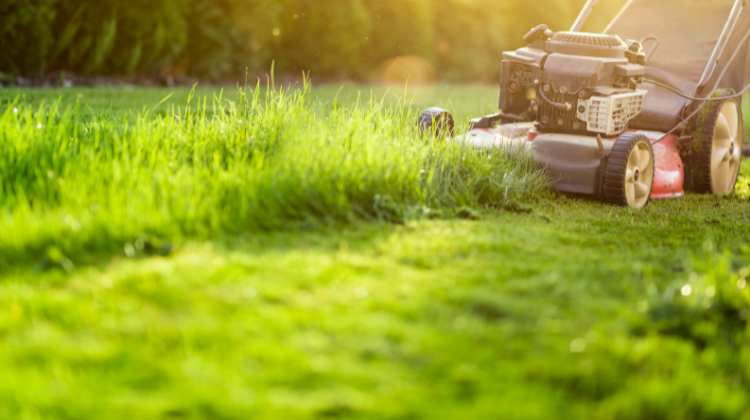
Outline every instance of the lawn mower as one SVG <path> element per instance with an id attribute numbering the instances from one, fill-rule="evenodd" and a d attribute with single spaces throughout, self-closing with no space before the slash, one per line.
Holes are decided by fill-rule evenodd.
<path id="1" fill-rule="evenodd" d="M 498 113 L 471 120 L 468 134 L 455 137 L 455 123 L 449 111 L 432 107 L 420 115 L 418 124 L 422 130 L 480 149 L 522 147 L 532 152 L 536 162 L 548 171 L 554 182 L 552 188 L 561 192 L 594 196 L 608 203 L 641 209 L 652 199 L 683 198 L 686 188 L 700 193 L 721 195 L 733 193 L 737 181 L 742 155 L 742 132 L 741 103 L 750 29 L 750 13 L 743 0 L 630 0 L 602 34 L 579 32 L 598 0 L 589 0 L 570 31 L 555 33 L 544 24 L 533 28 L 524 38 L 527 47 L 503 54 Z"/>

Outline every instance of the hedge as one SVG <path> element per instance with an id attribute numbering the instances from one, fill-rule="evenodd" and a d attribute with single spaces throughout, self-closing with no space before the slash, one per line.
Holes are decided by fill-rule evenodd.
<path id="1" fill-rule="evenodd" d="M 50 30 L 50 26 L 55 16 L 54 0 L 1 0 L 0 5 L 0 72 L 5 72 L 13 74 L 32 74 L 42 72 L 45 68 L 54 36 Z"/>
<path id="2" fill-rule="evenodd" d="M 316 78 L 367 80 L 377 77 L 385 62 L 395 57 L 416 56 L 435 69 L 441 78 L 451 80 L 489 80 L 498 76 L 502 51 L 520 46 L 523 34 L 535 24 L 546 23 L 556 30 L 564 30 L 570 25 L 584 0 L 543 0 L 532 3 L 518 0 L 106 0 L 3 0 L 0 4 L 0 43 L 3 49 L 0 59 L 0 72 L 27 75 L 57 70 L 88 74 L 129 74 L 134 73 L 188 75 L 209 79 L 235 78 L 268 70 L 274 61 L 279 72 L 298 74 L 307 70 Z M 594 19 L 599 24 L 611 16 L 625 0 L 608 0 Z"/>

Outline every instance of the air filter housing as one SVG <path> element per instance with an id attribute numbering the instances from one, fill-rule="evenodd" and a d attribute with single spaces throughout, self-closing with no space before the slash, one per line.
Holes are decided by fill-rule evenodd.
<path id="1" fill-rule="evenodd" d="M 547 49 L 549 52 L 573 55 L 608 58 L 625 58 L 625 44 L 619 37 L 610 35 L 568 32 L 558 32 L 547 44 Z"/>

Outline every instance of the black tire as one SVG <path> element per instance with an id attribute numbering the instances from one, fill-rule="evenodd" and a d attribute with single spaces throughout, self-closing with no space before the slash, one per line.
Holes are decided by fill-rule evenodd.
<path id="1" fill-rule="evenodd" d="M 634 133 L 624 133 L 618 137 L 609 155 L 604 175 L 603 200 L 608 203 L 620 206 L 638 208 L 644 207 L 648 204 L 653 187 L 654 173 L 654 156 L 650 140 L 645 135 Z M 631 174 L 633 182 L 628 179 L 628 165 L 635 148 L 639 149 L 641 154 L 647 150 L 650 155 L 650 160 L 641 174 L 641 168 L 637 168 L 635 172 Z M 628 189 L 632 183 L 634 196 L 628 200 Z M 647 191 L 643 202 L 643 192 L 637 200 L 638 191 L 643 191 L 647 186 Z M 644 179 L 650 175 L 650 181 L 640 182 Z"/>
<path id="2" fill-rule="evenodd" d="M 433 107 L 426 110 L 421 114 L 418 121 L 418 125 L 421 131 L 432 134 L 435 137 L 453 137 L 455 133 L 455 125 L 453 117 L 447 110 Z"/>
<path id="3" fill-rule="evenodd" d="M 734 181 L 728 180 L 724 185 L 731 183 L 727 191 L 716 191 L 714 180 L 714 171 L 712 171 L 712 158 L 714 151 L 714 136 L 723 109 L 726 104 L 731 103 L 737 107 L 738 125 L 738 134 L 740 142 L 739 150 L 736 154 L 741 158 L 742 152 L 742 119 L 741 108 L 736 100 L 732 99 L 710 102 L 696 120 L 693 136 L 694 140 L 691 147 L 690 156 L 690 175 L 692 179 L 692 189 L 696 192 L 702 194 L 723 194 L 733 191 L 739 174 L 740 164 L 730 177 L 734 176 Z M 731 95 L 732 91 L 723 91 L 720 97 Z"/>

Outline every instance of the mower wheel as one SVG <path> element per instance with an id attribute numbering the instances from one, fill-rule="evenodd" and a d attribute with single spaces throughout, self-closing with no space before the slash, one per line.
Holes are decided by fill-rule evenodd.
<path id="1" fill-rule="evenodd" d="M 614 144 L 608 159 L 604 176 L 603 197 L 604 201 L 616 205 L 634 208 L 644 208 L 648 203 L 652 192 L 654 177 L 654 155 L 650 140 L 645 135 L 634 133 L 624 133 L 618 137 Z"/>
<path id="2" fill-rule="evenodd" d="M 418 121 L 418 125 L 421 131 L 424 132 L 430 133 L 435 137 L 453 137 L 455 132 L 455 125 L 453 117 L 447 110 L 433 107 L 426 110 L 421 114 Z"/>
<path id="3" fill-rule="evenodd" d="M 707 105 L 710 110 L 699 126 L 693 143 L 691 173 L 694 188 L 697 193 L 721 195 L 731 194 L 734 190 L 737 182 L 743 151 L 743 142 L 742 135 L 743 131 L 741 111 L 738 103 L 733 98 L 723 101 L 717 101 Z"/>

